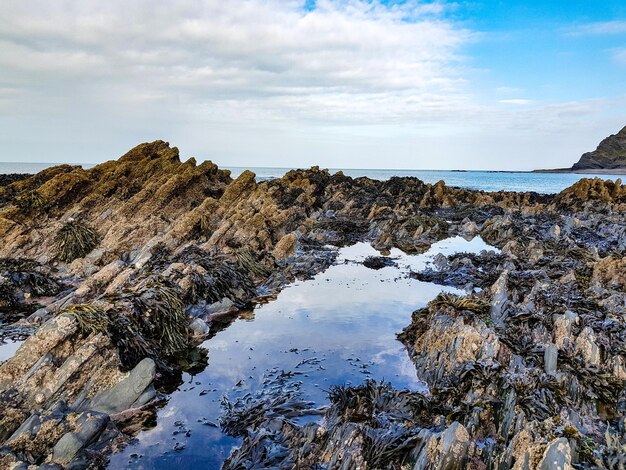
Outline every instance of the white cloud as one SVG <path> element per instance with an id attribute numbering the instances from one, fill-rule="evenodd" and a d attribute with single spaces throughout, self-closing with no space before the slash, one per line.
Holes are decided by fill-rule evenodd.
<path id="1" fill-rule="evenodd" d="M 464 54 L 467 45 L 483 37 L 450 20 L 447 13 L 455 4 L 411 0 L 386 6 L 376 0 L 317 0 L 315 10 L 307 11 L 304 0 L 135 0 L 131 2 L 119 0 L 2 0 L 0 13 L 0 133 L 4 160 L 98 161 L 118 155 L 139 142 L 162 138 L 180 146 L 184 153 L 215 159 L 220 164 L 252 164 L 284 166 L 314 164 L 353 167 L 376 167 L 503 168 L 519 166 L 514 159 L 503 159 L 501 152 L 507 145 L 520 154 L 534 144 L 531 154 L 544 167 L 550 150 L 543 147 L 554 141 L 561 157 L 573 161 L 562 141 L 572 146 L 584 138 L 585 147 L 595 142 L 606 122 L 606 111 L 625 106 L 617 99 L 563 103 L 546 103 L 522 99 L 525 90 L 502 86 L 495 91 L 500 103 L 483 104 L 468 77 L 476 76 Z M 593 132 L 584 130 L 590 120 L 594 122 Z M 562 137 L 573 132 L 577 138 Z"/>
<path id="2" fill-rule="evenodd" d="M 211 104 L 243 103 L 260 113 L 286 119 L 327 117 L 331 109 L 334 118 L 351 120 L 354 116 L 354 104 L 374 119 L 405 113 L 414 96 L 420 97 L 414 108 L 425 103 L 437 106 L 440 101 L 462 92 L 460 48 L 472 39 L 472 33 L 440 18 L 444 6 L 410 1 L 389 8 L 375 1 L 353 0 L 319 0 L 315 11 L 306 11 L 302 0 L 253 0 L 238 2 L 178 0 L 160 3 L 144 0 L 134 2 L 85 0 L 81 1 L 7 0 L 0 12 L 0 23 L 7 26 L 0 31 L 0 68 L 7 71 L 4 82 L 37 90 L 55 83 L 73 91 L 75 99 L 97 95 L 106 100 L 136 100 L 137 93 L 145 100 L 168 101 L 191 108 Z"/>
<path id="3" fill-rule="evenodd" d="M 515 98 L 511 98 L 513 99 L 503 99 L 498 101 L 498 102 L 503 104 L 518 105 L 528 105 L 532 103 L 532 101 L 527 99 Z"/>
<path id="4" fill-rule="evenodd" d="M 597 22 L 576 25 L 563 30 L 566 35 L 573 36 L 600 35 L 609 35 L 622 34 L 626 33 L 626 21 L 614 20 L 615 21 Z"/>

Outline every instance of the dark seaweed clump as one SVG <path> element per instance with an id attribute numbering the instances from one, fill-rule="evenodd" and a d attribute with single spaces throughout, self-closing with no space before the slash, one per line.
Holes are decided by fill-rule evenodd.
<path id="1" fill-rule="evenodd" d="M 64 225 L 57 234 L 54 241 L 55 252 L 58 259 L 65 262 L 70 262 L 78 258 L 84 257 L 96 247 L 99 241 L 99 237 L 95 229 L 86 223 L 78 220 L 71 220 Z"/>
<path id="2" fill-rule="evenodd" d="M 232 401 L 225 397 L 222 404 L 223 414 L 220 421 L 223 430 L 232 436 L 245 437 L 242 446 L 233 452 L 224 464 L 223 469 L 256 468 L 275 468 L 280 469 L 303 468 L 356 468 L 366 463 L 364 468 L 381 469 L 400 469 L 411 461 L 411 452 L 422 439 L 420 432 L 427 427 L 435 429 L 430 419 L 428 399 L 420 393 L 395 389 L 388 383 L 369 380 L 357 387 L 335 386 L 328 391 L 330 405 L 324 409 L 313 408 L 313 404 L 302 400 L 299 382 L 292 382 L 287 379 L 288 375 L 283 373 L 266 383 L 267 387 L 253 395 L 247 394 Z M 323 425 L 311 423 L 301 426 L 294 421 L 295 417 L 320 413 L 324 415 Z"/>
<path id="3" fill-rule="evenodd" d="M 36 303 L 27 301 L 29 297 L 55 296 L 62 291 L 63 287 L 44 272 L 39 264 L 31 260 L 21 259 L 0 258 L 0 312 L 7 313 L 23 314 L 32 312 L 37 307 Z"/>

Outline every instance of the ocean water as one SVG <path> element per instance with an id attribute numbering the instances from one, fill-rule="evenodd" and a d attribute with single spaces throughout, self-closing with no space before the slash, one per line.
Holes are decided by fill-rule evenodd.
<path id="1" fill-rule="evenodd" d="M 380 180 L 386 180 L 394 176 L 416 177 L 427 183 L 435 183 L 441 180 L 445 181 L 447 185 L 471 189 L 487 191 L 518 191 L 522 192 L 531 191 L 547 194 L 556 193 L 570 186 L 582 178 L 599 177 L 603 179 L 615 180 L 620 177 L 615 175 L 593 174 L 558 174 L 519 172 L 463 171 L 427 170 L 396 170 L 374 169 L 341 169 L 344 174 L 351 177 L 367 177 Z M 0 174 L 19 173 L 35 173 L 53 165 L 49 163 L 34 163 L 0 162 Z M 255 173 L 259 182 L 283 176 L 290 168 L 254 167 L 248 168 Z M 226 166 L 222 168 L 230 170 L 233 177 L 237 177 L 247 168 Z M 82 167 L 88 168 L 95 165 L 89 164 Z M 329 169 L 334 173 L 340 169 Z"/>
<path id="2" fill-rule="evenodd" d="M 340 170 L 346 175 L 354 178 L 365 177 L 380 180 L 387 180 L 394 176 L 407 177 L 416 177 L 425 182 L 433 184 L 443 179 L 447 185 L 469 189 L 493 192 L 502 191 L 511 191 L 522 192 L 533 191 L 538 193 L 549 194 L 557 193 L 570 186 L 583 178 L 589 178 L 598 177 L 615 181 L 620 175 L 592 174 L 559 174 L 520 172 L 472 171 L 436 170 L 411 170 L 359 169 L 328 169 L 333 173 Z M 282 176 L 290 169 L 286 168 L 261 168 L 249 168 L 257 175 L 257 180 L 261 181 Z M 229 167 L 234 178 L 246 169 L 241 167 Z"/>

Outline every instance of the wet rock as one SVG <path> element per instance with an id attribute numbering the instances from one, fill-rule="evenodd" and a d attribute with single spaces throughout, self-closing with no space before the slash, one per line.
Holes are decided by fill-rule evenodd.
<path id="1" fill-rule="evenodd" d="M 76 429 L 75 431 L 64 434 L 54 447 L 52 454 L 52 461 L 61 465 L 66 465 L 74 459 L 78 452 L 97 438 L 104 429 L 109 421 L 109 417 L 106 413 L 84 412 L 76 420 Z"/>
<path id="2" fill-rule="evenodd" d="M 47 322 L 31 337 L 23 343 L 12 358 L 0 366 L 0 390 L 4 390 L 8 387 L 12 385 L 15 380 L 26 372 L 51 350 L 65 341 L 78 331 L 78 324 L 74 318 L 66 315 L 62 315 L 52 319 Z"/>
<path id="3" fill-rule="evenodd" d="M 621 183 L 586 178 L 557 195 L 473 191 L 406 178 L 377 181 L 366 178 L 353 179 L 317 168 L 293 171 L 272 181 L 257 183 L 254 174 L 246 171 L 235 181 L 211 162 L 180 161 L 178 150 L 162 140 L 137 146 L 122 157 L 87 170 L 64 165 L 0 186 L 0 254 L 13 260 L 0 262 L 0 286 L 0 303 L 24 317 L 43 307 L 31 320 L 45 323 L 0 370 L 0 429 L 5 440 L 21 428 L 15 439 L 24 451 L 43 462 L 64 434 L 59 458 L 90 462 L 87 440 L 76 437 L 70 410 L 53 408 L 61 399 L 86 412 L 91 401 L 107 413 L 145 406 L 156 398 L 154 367 L 165 382 L 193 360 L 171 358 L 204 338 L 206 326 L 193 319 L 196 338 L 188 339 L 189 315 L 225 328 L 240 309 L 248 308 L 256 295 L 273 296 L 291 280 L 309 278 L 332 264 L 337 252 L 323 245 L 341 246 L 362 240 L 384 249 L 398 248 L 421 253 L 434 242 L 450 235 L 474 236 L 480 233 L 487 242 L 503 248 L 501 253 L 437 255 L 434 266 L 412 276 L 425 281 L 475 290 L 481 294 L 442 298 L 414 314 L 404 340 L 419 371 L 431 387 L 428 398 L 379 386 L 344 388 L 332 394 L 325 424 L 299 425 L 278 406 L 263 409 L 245 429 L 240 456 L 267 467 L 312 468 L 320 462 L 331 468 L 410 468 L 420 452 L 418 441 L 432 443 L 428 466 L 456 465 L 444 456 L 456 454 L 457 443 L 468 458 L 461 464 L 469 468 L 535 468 L 549 443 L 556 438 L 569 438 L 580 466 L 614 465 L 618 447 L 601 436 L 618 435 L 623 418 L 624 340 L 623 312 L 625 307 L 626 193 Z M 53 240 L 70 218 L 78 218 L 97 228 L 101 241 L 88 255 L 69 264 L 53 262 Z M 44 427 L 49 412 L 60 434 L 35 432 L 35 412 Z M 33 269 L 12 269 L 17 258 L 38 260 Z M 239 429 L 251 413 L 241 413 L 232 427 Z M 122 429 L 138 432 L 142 418 Z M 289 394 L 277 387 L 275 404 Z M 154 363 L 148 367 L 139 362 L 148 356 Z M 120 371 L 136 367 L 127 378 Z"/>
<path id="4" fill-rule="evenodd" d="M 431 435 L 421 451 L 413 468 L 415 470 L 423 470 L 433 468 L 444 470 L 451 470 L 465 468 L 466 455 L 470 444 L 470 439 L 466 428 L 461 424 L 457 422 L 453 422 L 448 428 L 439 435 Z"/>
<path id="5" fill-rule="evenodd" d="M 38 433 L 41 425 L 39 414 L 32 414 L 27 420 L 23 422 L 15 432 L 6 440 L 7 444 L 19 438 L 24 435 L 31 436 Z"/>
<path id="6" fill-rule="evenodd" d="M 63 466 L 55 463 L 44 463 L 38 467 L 38 470 L 63 470 Z"/>
<path id="7" fill-rule="evenodd" d="M 158 395 L 152 383 L 137 399 L 135 402 L 133 402 L 130 408 L 140 408 L 149 403 Z"/>
<path id="8" fill-rule="evenodd" d="M 593 330 L 589 327 L 585 327 L 576 339 L 575 346 L 576 350 L 581 353 L 587 363 L 595 366 L 599 365 L 601 359 L 600 350 L 596 342 L 596 336 Z"/>
<path id="9" fill-rule="evenodd" d="M 551 442 L 546 449 L 540 462 L 538 468 L 542 470 L 573 470 L 572 462 L 571 449 L 568 440 L 565 438 L 558 438 Z"/>
<path id="10" fill-rule="evenodd" d="M 371 269 L 378 270 L 387 267 L 395 266 L 396 264 L 394 260 L 390 258 L 382 256 L 368 256 L 363 262 L 364 266 Z"/>
<path id="11" fill-rule="evenodd" d="M 296 252 L 296 248 L 298 239 L 295 233 L 291 233 L 284 236 L 276 245 L 272 254 L 276 260 L 283 260 L 289 257 L 294 256 Z"/>
<path id="12" fill-rule="evenodd" d="M 547 374 L 552 375 L 556 374 L 557 369 L 558 351 L 557 347 L 553 344 L 546 344 L 544 351 L 544 369 Z"/>
<path id="13" fill-rule="evenodd" d="M 560 238 L 561 234 L 561 230 L 560 226 L 555 224 L 549 229 L 548 233 L 548 237 L 557 240 Z"/>
<path id="14" fill-rule="evenodd" d="M 620 289 L 626 288 L 626 257 L 621 258 L 609 256 L 595 263 L 593 271 L 593 280 L 594 284 L 602 286 L 609 286 L 613 288 Z"/>
<path id="15" fill-rule="evenodd" d="M 155 363 L 152 359 L 146 358 L 139 363 L 130 373 L 126 378 L 109 390 L 102 392 L 95 396 L 91 404 L 90 408 L 96 411 L 108 414 L 115 414 L 127 409 L 136 401 L 152 383 L 155 377 L 156 369 Z"/>
<path id="16" fill-rule="evenodd" d="M 573 345 L 573 339 L 572 330 L 574 325 L 578 323 L 578 314 L 568 310 L 564 314 L 558 315 L 554 315 L 554 340 L 557 347 L 561 349 L 570 345 Z"/>
<path id="17" fill-rule="evenodd" d="M 208 318 L 216 314 L 222 314 L 236 310 L 235 303 L 229 298 L 225 297 L 222 300 L 208 304 L 206 301 L 201 301 L 187 308 L 187 314 L 193 317 L 204 316 Z"/>
<path id="18" fill-rule="evenodd" d="M 209 334 L 210 329 L 209 325 L 203 320 L 199 318 L 196 318 L 190 323 L 189 328 L 193 335 L 197 337 L 204 337 Z"/>
<path id="19" fill-rule="evenodd" d="M 500 265 L 503 260 L 502 256 L 491 252 L 485 251 L 479 254 L 462 253 L 446 256 L 441 253 L 434 256 L 433 260 L 434 268 L 428 267 L 421 272 L 411 273 L 412 277 L 424 282 L 433 282 L 439 284 L 452 286 L 460 288 L 466 288 L 470 291 L 475 287 L 485 288 L 492 286 L 498 275 L 501 269 Z"/>
<path id="20" fill-rule="evenodd" d="M 490 316 L 494 323 L 499 326 L 503 326 L 508 313 L 507 310 L 507 304 L 509 299 L 507 281 L 509 272 L 505 271 L 500 276 L 491 289 L 492 297 Z"/>
<path id="21" fill-rule="evenodd" d="M 418 377 L 426 382 L 431 386 L 439 386 L 449 373 L 464 364 L 479 361 L 492 361 L 497 354 L 499 347 L 497 336 L 483 324 L 475 325 L 468 325 L 460 318 L 454 319 L 445 315 L 433 318 L 429 328 L 422 334 L 417 337 L 411 348 L 414 353 L 413 359 L 415 363 Z"/>
<path id="22" fill-rule="evenodd" d="M 465 235 L 469 235 L 473 236 L 479 233 L 479 228 L 475 222 L 470 220 L 467 220 L 463 225 L 461 229 L 461 233 Z"/>

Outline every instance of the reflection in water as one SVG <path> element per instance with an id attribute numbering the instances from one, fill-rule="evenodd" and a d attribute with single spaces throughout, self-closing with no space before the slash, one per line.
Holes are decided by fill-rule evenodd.
<path id="1" fill-rule="evenodd" d="M 6 342 L 0 342 L 0 362 L 4 361 L 12 357 L 22 343 L 24 341 L 13 341 L 9 339 L 5 339 Z"/>
<path id="2" fill-rule="evenodd" d="M 401 343 L 396 340 L 396 334 L 409 324 L 412 311 L 425 305 L 444 289 L 440 286 L 408 278 L 410 270 L 422 270 L 436 253 L 475 252 L 491 248 L 478 237 L 469 242 L 458 236 L 437 243 L 425 254 L 412 257 L 394 248 L 390 254 L 398 266 L 372 270 L 360 264 L 367 256 L 379 254 L 371 246 L 361 243 L 340 250 L 337 264 L 310 280 L 294 283 L 280 293 L 275 301 L 256 307 L 253 318 L 240 319 L 203 344 L 209 351 L 209 365 L 201 374 L 185 377 L 185 382 L 170 398 L 169 402 L 159 413 L 157 427 L 140 434 L 138 442 L 111 457 L 110 468 L 218 468 L 240 441 L 222 433 L 216 425 L 220 412 L 220 400 L 224 395 L 235 396 L 260 389 L 266 373 L 279 371 L 292 372 L 302 383 L 303 398 L 321 405 L 326 402 L 326 390 L 333 384 L 357 384 L 368 378 L 389 380 L 395 387 L 424 391 L 426 386 L 416 378 L 415 369 Z M 444 288 L 451 292 L 460 292 L 455 289 Z"/>

